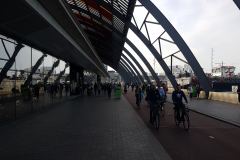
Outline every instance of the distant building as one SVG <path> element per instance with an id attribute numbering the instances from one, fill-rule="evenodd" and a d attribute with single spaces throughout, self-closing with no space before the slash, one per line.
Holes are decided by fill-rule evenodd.
<path id="1" fill-rule="evenodd" d="M 234 71 L 235 73 L 235 67 L 233 66 L 219 66 L 221 67 L 217 67 L 213 68 L 212 72 L 212 76 L 215 77 L 230 78 L 234 76 L 235 75 Z"/>
<path id="2" fill-rule="evenodd" d="M 183 66 L 177 65 L 173 66 L 172 65 L 172 73 L 175 77 L 179 77 L 179 75 L 184 73 L 184 71 Z M 169 67 L 170 68 L 171 70 L 171 67 Z"/>
<path id="3" fill-rule="evenodd" d="M 192 75 L 193 77 L 194 73 L 190 65 L 189 64 L 185 64 L 183 70 L 184 73 L 186 73 L 186 72 L 190 74 L 191 77 Z"/>
<path id="4" fill-rule="evenodd" d="M 40 73 L 42 73 L 46 74 L 53 68 L 51 67 L 43 66 L 45 67 L 41 67 L 40 69 Z M 56 70 L 55 71 L 54 69 L 53 74 L 56 74 Z"/>
<path id="5" fill-rule="evenodd" d="M 110 75 L 109 82 L 111 82 L 116 83 L 121 82 L 121 77 L 117 72 L 113 71 L 108 71 L 109 77 Z"/>
<path id="6" fill-rule="evenodd" d="M 41 80 L 42 80 L 42 78 L 40 74 L 41 73 L 39 68 L 38 70 L 37 68 L 37 72 L 36 70 L 35 74 L 32 75 L 32 79 L 34 85 L 36 83 Z M 24 71 L 24 75 L 23 73 L 24 79 L 28 79 L 26 78 L 30 75 L 31 69 L 32 68 L 25 68 Z"/>

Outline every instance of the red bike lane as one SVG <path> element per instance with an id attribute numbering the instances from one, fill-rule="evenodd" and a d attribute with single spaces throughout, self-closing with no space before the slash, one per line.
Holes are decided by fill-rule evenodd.
<path id="1" fill-rule="evenodd" d="M 216 160 L 214 159 L 223 160 L 240 160 L 240 128 L 197 113 L 190 111 L 190 123 L 191 123 L 189 132 L 184 130 L 182 124 L 178 128 L 175 124 L 173 115 L 174 113 L 172 104 L 168 103 L 165 104 L 165 113 L 164 117 L 161 117 L 159 130 L 156 130 L 149 122 L 149 108 L 147 103 L 143 100 L 139 108 L 136 106 L 134 92 L 129 90 L 127 94 L 124 95 L 125 97 L 147 126 L 169 154 L 173 160 Z"/>

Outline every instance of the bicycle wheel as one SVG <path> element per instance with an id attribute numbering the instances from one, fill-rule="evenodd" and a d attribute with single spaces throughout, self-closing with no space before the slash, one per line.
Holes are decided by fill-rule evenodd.
<path id="1" fill-rule="evenodd" d="M 177 117 L 177 112 L 175 108 L 174 113 L 174 119 L 176 126 L 179 126 L 180 123 Z"/>
<path id="2" fill-rule="evenodd" d="M 183 125 L 185 130 L 188 131 L 190 126 L 190 122 L 188 113 L 186 113 L 184 114 Z"/>
<path id="3" fill-rule="evenodd" d="M 160 121 L 160 116 L 158 112 L 155 116 L 154 123 L 154 127 L 157 129 L 159 129 Z"/>

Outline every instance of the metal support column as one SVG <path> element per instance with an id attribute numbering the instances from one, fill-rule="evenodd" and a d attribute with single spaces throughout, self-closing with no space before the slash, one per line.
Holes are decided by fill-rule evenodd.
<path id="1" fill-rule="evenodd" d="M 119 66 L 120 64 L 121 66 L 125 71 L 126 69 L 126 71 L 128 74 L 129 76 L 130 74 L 131 80 L 132 81 L 135 83 L 139 83 L 139 81 L 136 77 L 135 74 L 132 73 L 120 60 Z"/>
<path id="2" fill-rule="evenodd" d="M 125 71 L 122 70 L 122 68 L 119 68 L 117 72 L 119 73 L 124 80 L 125 83 L 128 83 L 129 81 L 127 77 L 128 77 L 125 72 Z"/>
<path id="3" fill-rule="evenodd" d="M 120 63 L 119 62 L 120 67 L 124 70 L 125 70 L 127 74 L 130 78 L 130 80 L 134 82 L 135 83 L 137 83 L 137 81 L 132 73 L 124 64 Z"/>
<path id="4" fill-rule="evenodd" d="M 67 67 L 69 67 L 69 64 L 65 64 L 65 66 L 64 70 L 60 72 L 54 83 L 59 83 L 59 82 L 61 78 L 65 73 Z"/>
<path id="5" fill-rule="evenodd" d="M 142 67 L 132 54 L 124 47 L 123 49 L 127 55 L 131 58 L 141 71 L 143 75 L 149 84 L 150 82 L 151 84 L 151 80 L 150 79 Z"/>
<path id="6" fill-rule="evenodd" d="M 19 42 L 15 47 L 15 49 L 12 55 L 9 60 L 8 60 L 3 68 L 0 73 L 0 85 L 2 81 L 4 78 L 6 78 L 6 75 L 9 69 L 11 68 L 15 61 L 15 59 L 17 55 L 21 49 L 21 48 L 25 47 L 21 44 Z"/>
<path id="7" fill-rule="evenodd" d="M 130 74 L 120 65 L 119 64 L 119 69 L 118 70 L 123 73 L 123 74 L 125 77 L 127 82 L 130 83 L 131 83 L 131 78 L 132 78 Z"/>
<path id="8" fill-rule="evenodd" d="M 130 27 L 132 31 L 136 34 L 147 47 L 150 51 L 152 54 L 156 59 L 164 71 L 166 75 L 170 81 L 173 87 L 176 88 L 177 84 L 177 83 L 174 76 L 172 74 L 169 68 L 165 62 L 162 58 L 161 56 L 155 48 L 151 43 L 144 35 L 139 29 L 132 24 L 131 23 Z"/>
<path id="9" fill-rule="evenodd" d="M 46 84 L 49 78 L 53 72 L 55 68 L 59 65 L 60 61 L 59 59 L 55 62 L 54 63 L 51 69 L 47 74 L 44 79 L 44 86 Z"/>
<path id="10" fill-rule="evenodd" d="M 147 60 L 144 56 L 132 42 L 128 39 L 126 39 L 126 42 L 134 51 L 140 58 L 149 70 L 151 74 L 152 75 L 154 80 L 157 82 L 159 81 L 159 79 L 157 75 Z"/>
<path id="11" fill-rule="evenodd" d="M 45 54 L 41 56 L 36 63 L 32 68 L 31 71 L 24 84 L 25 87 L 29 86 L 31 81 L 32 81 L 32 76 L 37 70 L 42 63 L 44 59 L 44 57 L 48 56 Z"/>
<path id="12" fill-rule="evenodd" d="M 127 67 L 130 72 L 134 75 L 134 77 L 138 83 L 141 83 L 141 80 L 131 67 L 130 67 L 128 63 L 122 59 L 120 59 L 120 63 L 121 61 L 123 65 Z M 142 83 L 143 83 L 143 82 L 142 81 Z"/>
<path id="13" fill-rule="evenodd" d="M 125 63 L 128 63 L 136 73 L 142 82 L 143 83 L 144 83 L 144 79 L 137 69 L 131 61 L 123 54 L 122 53 L 122 57 L 125 58 L 121 60 L 125 60 L 124 59 L 128 62 Z"/>

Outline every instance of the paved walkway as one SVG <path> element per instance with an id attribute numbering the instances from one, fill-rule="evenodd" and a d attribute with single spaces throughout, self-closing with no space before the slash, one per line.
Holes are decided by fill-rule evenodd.
<path id="1" fill-rule="evenodd" d="M 222 120 L 235 125 L 240 126 L 240 105 L 238 104 L 234 104 L 218 101 L 209 100 L 199 99 L 200 100 L 192 98 L 194 99 L 190 100 L 189 99 L 190 109 L 192 109 L 194 111 L 210 116 L 214 118 Z M 172 102 L 171 97 L 169 94 L 168 99 L 171 103 Z"/>
<path id="2" fill-rule="evenodd" d="M 3 160 L 61 160 L 78 160 L 119 160 L 159 160 L 161 159 L 166 160 L 171 159 L 157 139 L 153 135 L 127 101 L 123 98 L 120 100 L 108 99 L 105 97 L 81 97 L 61 104 L 45 113 L 33 115 L 9 124 L 0 126 L 0 159 Z"/>

